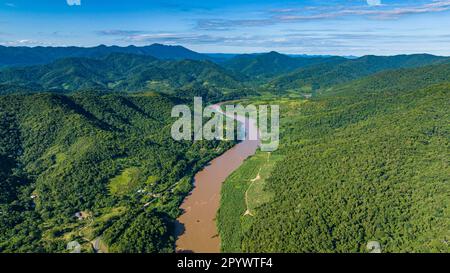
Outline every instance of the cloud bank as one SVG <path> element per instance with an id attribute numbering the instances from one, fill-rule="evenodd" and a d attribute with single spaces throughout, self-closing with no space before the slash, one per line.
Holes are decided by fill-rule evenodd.
<path id="1" fill-rule="evenodd" d="M 391 5 L 383 5 L 380 0 L 367 0 L 369 7 L 365 6 L 355 6 L 351 7 L 345 6 L 314 7 L 296 8 L 286 8 L 269 10 L 263 17 L 254 19 L 236 20 L 230 19 L 206 18 L 200 19 L 195 23 L 198 30 L 210 30 L 214 31 L 221 30 L 229 30 L 242 27 L 257 27 L 281 24 L 286 23 L 296 23 L 300 22 L 355 17 L 359 16 L 382 20 L 390 19 L 394 20 L 407 15 L 433 13 L 450 11 L 450 0 L 436 0 L 425 4 Z"/>

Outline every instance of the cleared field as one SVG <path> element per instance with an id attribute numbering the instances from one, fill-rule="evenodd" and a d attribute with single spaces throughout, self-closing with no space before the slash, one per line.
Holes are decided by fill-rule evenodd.
<path id="1" fill-rule="evenodd" d="M 121 196 L 126 194 L 138 184 L 140 177 L 141 173 L 139 169 L 137 168 L 126 168 L 121 174 L 117 176 L 112 179 L 111 180 L 108 186 L 111 195 L 117 196 Z"/>
<path id="2" fill-rule="evenodd" d="M 275 155 L 265 152 L 258 151 L 256 154 L 244 162 L 243 165 L 226 180 L 222 188 L 221 199 L 221 205 L 218 213 L 217 220 L 218 227 L 221 238 L 221 252 L 240 252 L 242 237 L 246 230 L 251 224 L 253 216 L 257 215 L 258 207 L 271 200 L 274 196 L 269 192 L 265 190 L 265 182 L 269 175 L 276 161 L 281 159 L 282 155 Z M 227 228 L 220 228 L 226 226 Z"/>
<path id="3" fill-rule="evenodd" d="M 252 179 L 250 184 L 246 192 L 246 199 L 247 209 L 251 215 L 255 215 L 257 212 L 257 208 L 265 203 L 270 201 L 273 197 L 273 194 L 265 190 L 265 186 L 266 180 L 269 176 L 276 162 L 282 158 L 282 156 L 276 154 L 274 155 L 271 153 L 260 152 L 257 156 L 260 167 L 259 171 L 256 177 Z"/>

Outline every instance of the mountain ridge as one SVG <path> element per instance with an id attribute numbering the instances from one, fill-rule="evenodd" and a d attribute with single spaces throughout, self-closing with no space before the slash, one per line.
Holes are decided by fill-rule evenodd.
<path id="1" fill-rule="evenodd" d="M 274 90 L 301 90 L 310 92 L 314 92 L 320 89 L 325 89 L 331 86 L 344 83 L 387 70 L 392 70 L 404 68 L 411 68 L 429 65 L 437 63 L 450 61 L 450 58 L 426 54 L 415 54 L 411 55 L 379 56 L 369 55 L 354 59 L 343 61 L 324 63 L 319 64 L 304 68 L 297 69 L 296 71 L 278 77 L 267 84 L 266 88 Z"/>
<path id="2" fill-rule="evenodd" d="M 191 50 L 181 46 L 164 45 L 155 43 L 155 44 L 140 47 L 132 45 L 126 47 L 101 45 L 93 47 L 77 47 L 73 46 L 65 47 L 45 47 L 41 46 L 35 47 L 12 47 L 0 46 L 0 67 L 15 66 L 24 66 L 50 63 L 58 59 L 72 57 L 81 57 L 100 58 L 112 53 L 126 53 L 152 56 L 159 59 L 177 60 L 181 59 L 204 60 L 214 60 L 211 57 Z"/>
<path id="3" fill-rule="evenodd" d="M 307 67 L 316 64 L 340 60 L 344 61 L 346 58 L 338 57 L 292 57 L 272 50 L 271 52 L 258 54 L 245 54 L 236 56 L 223 63 L 222 66 L 230 70 L 244 75 L 251 78 L 261 79 L 262 78 L 269 78 L 286 73 L 290 72 L 302 67 Z"/>
<path id="4" fill-rule="evenodd" d="M 94 89 L 98 88 L 103 90 L 132 92 L 150 89 L 157 89 L 161 91 L 173 91 L 193 85 L 199 85 L 207 89 L 214 88 L 235 89 L 241 86 L 240 82 L 234 76 L 218 65 L 207 60 L 161 60 L 150 56 L 121 53 L 112 53 L 101 58 L 72 57 L 57 60 L 49 64 L 15 68 L 7 68 L 0 70 L 0 81 L 3 86 L 14 86 L 34 90 L 51 91 L 60 93 L 78 91 L 84 89 Z"/>

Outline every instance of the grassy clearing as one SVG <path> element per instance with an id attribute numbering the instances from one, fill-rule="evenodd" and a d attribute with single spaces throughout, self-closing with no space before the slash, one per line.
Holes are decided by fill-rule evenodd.
<path id="1" fill-rule="evenodd" d="M 253 215 L 257 215 L 257 208 L 265 203 L 270 201 L 273 197 L 273 194 L 265 190 L 265 186 L 266 180 L 269 176 L 276 162 L 283 157 L 279 155 L 274 155 L 271 153 L 265 153 L 261 152 L 256 155 L 260 164 L 261 168 L 259 171 L 258 176 L 252 179 L 252 184 L 248 187 L 246 195 L 247 201 L 247 210 Z"/>
<path id="2" fill-rule="evenodd" d="M 122 196 L 128 193 L 134 188 L 138 185 L 140 179 L 141 173 L 139 169 L 135 167 L 131 167 L 133 168 L 128 168 L 124 170 L 121 174 L 111 179 L 108 186 L 110 194 L 116 196 Z"/>
<path id="3" fill-rule="evenodd" d="M 264 189 L 265 180 L 269 177 L 272 168 L 277 160 L 281 159 L 281 155 L 271 155 L 269 160 L 269 153 L 258 151 L 256 154 L 244 162 L 241 167 L 227 178 L 222 188 L 221 197 L 221 205 L 218 214 L 218 227 L 221 239 L 221 248 L 223 252 L 240 252 L 242 237 L 245 232 L 251 224 L 252 220 L 252 215 L 257 215 L 257 208 L 261 205 L 267 202 L 272 198 L 272 194 Z"/>
<path id="4" fill-rule="evenodd" d="M 119 217 L 125 213 L 127 209 L 122 206 L 120 207 L 115 207 L 110 209 L 106 209 L 101 211 L 101 215 L 97 217 L 94 217 L 85 221 L 85 226 L 80 230 L 79 234 L 84 238 L 88 240 L 93 240 L 97 235 L 101 229 L 111 221 Z"/>

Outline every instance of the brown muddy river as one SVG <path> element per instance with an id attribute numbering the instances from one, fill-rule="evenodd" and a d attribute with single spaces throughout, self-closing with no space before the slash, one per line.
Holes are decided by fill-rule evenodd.
<path id="1" fill-rule="evenodd" d="M 213 160 L 201 171 L 195 175 L 194 189 L 190 195 L 186 197 L 181 207 L 184 212 L 178 219 L 179 225 L 177 233 L 180 234 L 176 242 L 176 246 L 177 252 L 212 253 L 216 253 L 220 252 L 220 240 L 217 229 L 215 220 L 220 201 L 221 186 L 225 179 L 243 163 L 245 159 L 252 155 L 254 155 L 259 145 L 259 141 L 246 138 L 231 149 Z M 252 130 L 257 131 L 256 121 L 239 116 L 235 119 L 242 124 L 246 124 L 247 131 Z M 220 111 L 219 105 L 212 106 L 218 111 Z"/>

